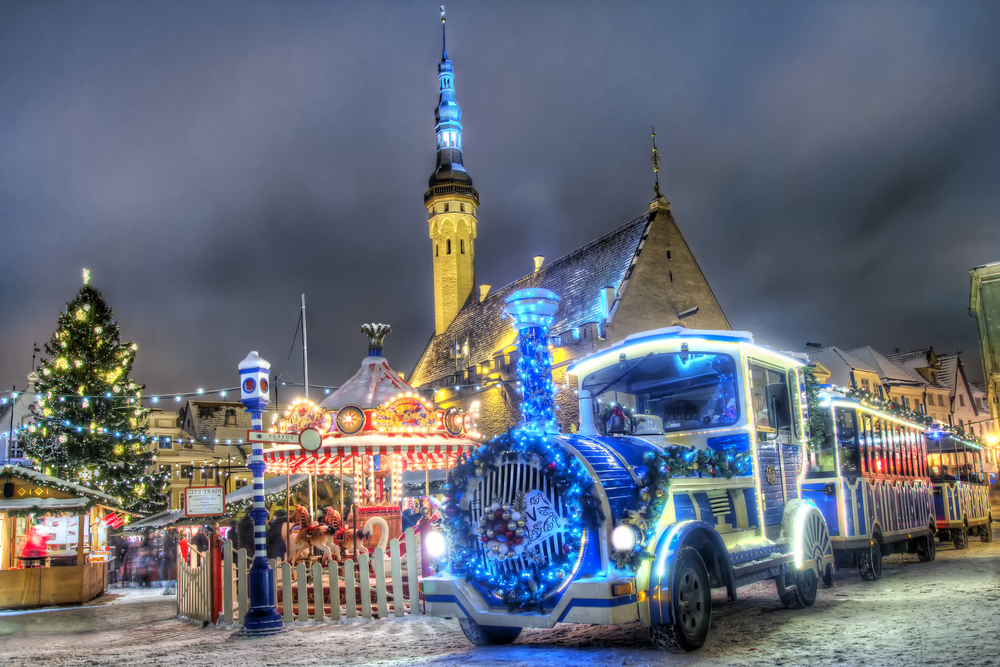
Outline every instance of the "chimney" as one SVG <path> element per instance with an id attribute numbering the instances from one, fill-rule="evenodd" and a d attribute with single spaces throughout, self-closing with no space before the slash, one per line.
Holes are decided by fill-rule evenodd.
<path id="1" fill-rule="evenodd" d="M 534 257 L 534 263 L 535 267 L 533 271 L 538 272 L 542 266 L 545 258 L 539 254 Z"/>
<path id="2" fill-rule="evenodd" d="M 489 293 L 491 289 L 491 284 L 482 284 L 479 286 L 480 294 L 480 302 L 484 301 L 486 297 Z"/>
<path id="3" fill-rule="evenodd" d="M 606 320 L 610 317 L 610 312 L 614 303 L 615 295 L 615 288 L 608 286 L 601 288 L 600 292 L 603 318 Z"/>

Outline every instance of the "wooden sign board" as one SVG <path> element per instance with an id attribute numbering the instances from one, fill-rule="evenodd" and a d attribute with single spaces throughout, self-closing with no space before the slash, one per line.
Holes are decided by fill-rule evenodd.
<path id="1" fill-rule="evenodd" d="M 205 487 L 190 487 L 185 490 L 185 516 L 190 517 L 213 516 L 223 515 L 225 508 L 225 496 L 223 487 L 215 486 L 207 486 Z"/>

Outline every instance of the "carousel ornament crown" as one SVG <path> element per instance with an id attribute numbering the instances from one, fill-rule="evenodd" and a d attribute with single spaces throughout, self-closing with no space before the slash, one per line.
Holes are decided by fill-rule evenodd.
<path id="1" fill-rule="evenodd" d="M 391 326 L 386 324 L 373 324 L 365 324 L 361 326 L 361 330 L 369 339 L 369 356 L 382 356 L 383 345 L 385 336 L 392 332 Z"/>

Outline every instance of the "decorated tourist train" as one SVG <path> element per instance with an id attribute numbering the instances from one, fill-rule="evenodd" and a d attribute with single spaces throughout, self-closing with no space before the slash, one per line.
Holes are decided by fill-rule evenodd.
<path id="1" fill-rule="evenodd" d="M 970 534 L 978 535 L 983 542 L 993 542 L 989 478 L 984 471 L 982 447 L 951 434 L 931 430 L 927 436 L 928 465 L 933 487 L 934 519 L 941 542 L 952 541 L 956 549 L 967 548 Z"/>
<path id="2" fill-rule="evenodd" d="M 741 586 L 773 578 L 780 598 L 788 608 L 813 605 L 820 580 L 831 585 L 834 557 L 826 519 L 813 503 L 800 497 L 800 484 L 808 436 L 803 361 L 755 343 L 749 333 L 671 328 L 635 335 L 574 365 L 569 371 L 579 379 L 581 426 L 577 434 L 558 434 L 555 419 L 547 335 L 559 297 L 543 289 L 526 289 L 507 297 L 507 312 L 517 329 L 523 424 L 462 457 L 449 472 L 443 525 L 447 539 L 434 542 L 441 558 L 437 574 L 422 581 L 428 615 L 457 618 L 468 639 L 478 645 L 510 643 L 525 627 L 548 628 L 560 622 L 614 624 L 640 620 L 657 646 L 690 650 L 702 646 L 711 624 L 711 589 L 724 589 L 734 601 Z"/>
<path id="3" fill-rule="evenodd" d="M 808 449 L 802 495 L 813 502 L 823 514 L 829 527 L 838 567 L 857 567 L 863 580 L 876 580 L 881 577 L 883 556 L 895 553 L 916 553 L 922 562 L 935 559 L 935 525 L 931 481 L 928 474 L 926 428 L 834 391 L 823 389 L 820 393 L 822 428 L 813 428 L 812 436 L 817 445 Z"/>

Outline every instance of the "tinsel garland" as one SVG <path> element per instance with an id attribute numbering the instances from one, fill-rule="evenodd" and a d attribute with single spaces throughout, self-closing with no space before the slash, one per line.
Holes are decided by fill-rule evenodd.
<path id="1" fill-rule="evenodd" d="M 669 446 L 660 451 L 647 451 L 643 458 L 644 465 L 634 470 L 642 486 L 637 489 L 641 504 L 636 515 L 632 514 L 622 518 L 636 526 L 644 536 L 631 551 L 615 550 L 610 554 L 619 569 L 629 569 L 636 571 L 643 561 L 653 559 L 655 555 L 646 548 L 655 536 L 656 524 L 665 508 L 670 496 L 671 480 L 675 477 L 705 476 L 731 478 L 734 474 L 743 475 L 748 474 L 751 463 L 750 452 L 738 453 L 733 450 L 698 450 L 677 446 Z"/>
<path id="2" fill-rule="evenodd" d="M 553 437 L 520 429 L 514 429 L 495 438 L 459 460 L 449 472 L 445 493 L 446 499 L 442 525 L 452 544 L 450 567 L 452 572 L 459 573 L 511 608 L 523 610 L 539 604 L 568 577 L 579 558 L 585 532 L 597 529 L 605 519 L 599 503 L 593 492 L 593 481 L 587 469 Z M 573 508 L 568 518 L 569 524 L 563 532 L 563 553 L 555 554 L 546 562 L 523 568 L 519 575 L 506 575 L 491 571 L 480 547 L 475 527 L 471 522 L 469 512 L 460 510 L 460 502 L 471 482 L 488 474 L 504 463 L 538 458 L 539 469 L 560 496 L 564 507 Z M 493 499 L 483 499 L 484 505 L 491 503 Z"/>

